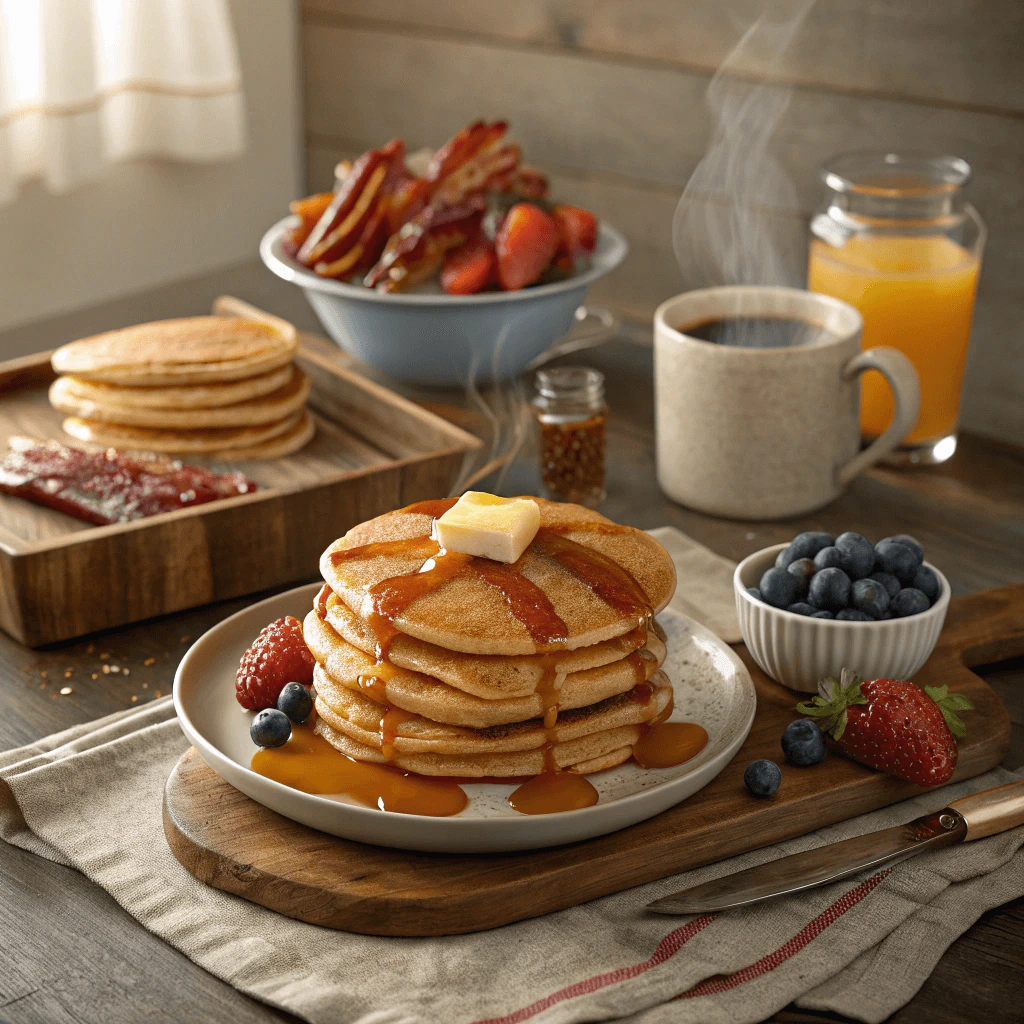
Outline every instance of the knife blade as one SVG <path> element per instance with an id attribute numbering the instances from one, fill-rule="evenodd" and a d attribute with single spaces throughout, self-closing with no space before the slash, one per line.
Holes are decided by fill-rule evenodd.
<path id="1" fill-rule="evenodd" d="M 781 858 L 666 896 L 647 905 L 649 911 L 666 914 L 691 914 L 717 912 L 820 886 L 867 871 L 889 866 L 921 853 L 994 834 L 1024 823 L 1024 782 L 1014 782 L 962 798 L 943 809 L 905 824 L 855 837 L 837 843 Z"/>

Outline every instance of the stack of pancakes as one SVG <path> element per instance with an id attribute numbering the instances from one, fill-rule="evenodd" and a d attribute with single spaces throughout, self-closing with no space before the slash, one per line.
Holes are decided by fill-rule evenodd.
<path id="1" fill-rule="evenodd" d="M 232 317 L 204 316 L 143 324 L 75 341 L 54 351 L 51 366 L 60 375 L 50 388 L 50 403 L 66 416 L 63 429 L 78 440 L 121 449 L 137 449 L 168 454 L 203 455 L 228 460 L 275 458 L 295 451 L 311 440 L 315 427 L 305 405 L 311 382 L 293 362 L 297 346 L 296 331 L 284 321 L 266 322 Z"/>
<path id="2" fill-rule="evenodd" d="M 671 712 L 672 688 L 660 668 L 666 655 L 664 639 L 652 616 L 669 602 L 675 587 L 675 568 L 665 549 L 642 531 L 617 526 L 591 509 L 539 500 L 542 529 L 514 566 L 463 556 L 457 572 L 438 572 L 448 554 L 431 555 L 432 517 L 445 509 L 442 503 L 426 502 L 364 522 L 328 548 L 320 563 L 326 582 L 304 624 L 305 640 L 315 659 L 315 731 L 348 757 L 367 762 L 388 763 L 421 774 L 472 778 L 530 776 L 548 771 L 597 772 L 627 761 L 646 724 Z M 394 579 L 428 572 L 439 579 L 408 602 L 394 600 Z M 537 608 L 543 610 L 548 631 L 554 621 L 562 635 L 538 641 Z"/>

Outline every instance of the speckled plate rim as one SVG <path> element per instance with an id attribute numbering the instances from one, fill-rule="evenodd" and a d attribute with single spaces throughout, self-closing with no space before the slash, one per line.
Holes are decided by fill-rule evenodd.
<path id="1" fill-rule="evenodd" d="M 502 852 L 549 847 L 603 835 L 654 816 L 703 788 L 731 761 L 750 731 L 756 708 L 756 695 L 748 670 L 730 648 L 698 623 L 671 610 L 659 616 L 671 635 L 686 633 L 708 660 L 715 692 L 730 699 L 729 714 L 703 751 L 685 765 L 645 772 L 643 778 L 654 783 L 626 795 L 601 800 L 590 808 L 544 815 L 483 816 L 471 814 L 472 805 L 459 816 L 440 818 L 382 811 L 328 797 L 303 793 L 255 773 L 227 748 L 254 751 L 247 734 L 251 713 L 244 712 L 233 699 L 234 666 L 247 646 L 264 625 L 282 615 L 305 616 L 321 584 L 315 582 L 263 600 L 214 625 L 192 645 L 179 665 L 173 685 L 173 700 L 182 730 L 210 768 L 236 789 L 280 814 L 321 831 L 365 843 L 432 852 Z M 673 679 L 678 706 L 685 707 L 693 700 L 687 679 Z M 623 766 L 604 776 L 628 769 L 640 773 L 636 766 Z M 602 789 L 602 776 L 594 776 L 595 783 Z"/>

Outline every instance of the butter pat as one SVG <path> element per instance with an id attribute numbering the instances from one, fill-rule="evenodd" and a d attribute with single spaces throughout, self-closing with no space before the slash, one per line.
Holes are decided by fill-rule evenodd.
<path id="1" fill-rule="evenodd" d="M 540 526 L 540 509 L 535 501 L 523 498 L 503 498 L 483 492 L 470 491 L 463 494 L 455 505 L 436 520 L 437 539 L 445 550 L 486 558 L 506 563 L 516 562 L 534 538 Z"/>

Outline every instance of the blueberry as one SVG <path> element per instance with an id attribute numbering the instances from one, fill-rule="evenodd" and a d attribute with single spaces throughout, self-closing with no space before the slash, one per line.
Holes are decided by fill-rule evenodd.
<path id="1" fill-rule="evenodd" d="M 774 564 L 776 568 L 786 569 L 794 561 L 801 557 L 790 544 L 779 553 Z"/>
<path id="2" fill-rule="evenodd" d="M 865 577 L 871 573 L 875 564 L 875 551 L 870 542 L 860 534 L 853 532 L 847 532 L 840 535 L 836 540 L 835 545 L 843 555 L 844 563 L 841 567 L 852 580 L 858 580 Z"/>
<path id="3" fill-rule="evenodd" d="M 278 747 L 287 742 L 291 734 L 291 724 L 288 718 L 282 711 L 273 708 L 260 711 L 253 719 L 250 728 L 250 735 L 253 742 L 259 747 Z"/>
<path id="4" fill-rule="evenodd" d="M 761 599 L 770 605 L 779 608 L 786 608 L 800 597 L 798 580 L 785 569 L 774 567 L 765 572 L 760 581 L 759 587 L 761 594 Z"/>
<path id="5" fill-rule="evenodd" d="M 313 702 L 308 689 L 302 684 L 295 682 L 290 682 L 283 687 L 278 697 L 277 704 L 277 709 L 286 715 L 291 722 L 302 725 L 308 719 L 313 707 Z"/>
<path id="6" fill-rule="evenodd" d="M 930 602 L 934 603 L 938 598 L 941 590 L 941 585 L 935 572 L 927 566 L 922 565 L 917 568 L 911 583 L 913 588 L 923 592 Z"/>
<path id="7" fill-rule="evenodd" d="M 752 761 L 747 767 L 744 774 L 744 783 L 749 792 L 756 797 L 769 797 L 777 791 L 781 783 L 781 770 L 775 762 L 765 759 Z"/>
<path id="8" fill-rule="evenodd" d="M 891 539 L 887 539 L 879 542 L 875 549 L 877 565 L 884 571 L 895 575 L 904 586 L 909 585 L 912 581 L 916 570 L 920 564 L 917 554 L 913 549 L 897 541 Z"/>
<path id="9" fill-rule="evenodd" d="M 804 602 L 796 602 L 796 603 L 789 605 L 786 610 L 792 613 L 807 616 L 812 616 L 816 610 L 813 606 Z"/>
<path id="10" fill-rule="evenodd" d="M 893 600 L 892 608 L 896 617 L 905 617 L 918 614 L 927 610 L 931 606 L 928 597 L 921 591 L 914 588 L 903 588 Z"/>
<path id="11" fill-rule="evenodd" d="M 760 590 L 756 587 L 748 587 L 747 590 L 748 594 L 756 600 L 761 601 L 762 599 Z"/>
<path id="12" fill-rule="evenodd" d="M 817 610 L 811 616 L 812 618 L 821 619 L 835 619 L 835 615 L 833 612 L 825 610 Z"/>
<path id="13" fill-rule="evenodd" d="M 924 553 L 923 548 L 917 540 L 910 535 L 900 534 L 884 539 L 878 543 L 882 544 L 888 541 L 893 541 L 898 542 L 912 549 L 915 553 L 918 559 L 918 565 L 924 562 Z"/>
<path id="14" fill-rule="evenodd" d="M 882 584 L 869 578 L 858 580 L 852 584 L 850 602 L 852 607 L 865 613 L 874 619 L 881 619 L 888 610 L 890 602 L 888 592 Z"/>
<path id="15" fill-rule="evenodd" d="M 796 558 L 812 558 L 823 548 L 833 545 L 834 541 L 832 535 L 822 532 L 803 532 L 794 538 L 789 546 L 797 553 Z"/>
<path id="16" fill-rule="evenodd" d="M 802 598 L 806 596 L 810 580 L 817 570 L 815 563 L 809 558 L 801 558 L 791 563 L 785 570 L 797 579 L 799 586 L 799 596 Z"/>
<path id="17" fill-rule="evenodd" d="M 828 546 L 817 553 L 814 559 L 814 564 L 818 570 L 828 568 L 837 568 L 842 569 L 844 566 L 844 557 L 841 551 L 835 546 Z"/>
<path id="18" fill-rule="evenodd" d="M 782 736 L 781 745 L 786 758 L 793 764 L 801 767 L 816 764 L 822 760 L 826 751 L 824 736 L 818 724 L 810 719 L 798 719 L 787 726 Z"/>
<path id="19" fill-rule="evenodd" d="M 819 571 L 812 577 L 809 589 L 809 602 L 819 609 L 834 611 L 845 608 L 848 602 L 851 588 L 851 581 L 843 570 L 836 568 L 826 568 Z"/>
<path id="20" fill-rule="evenodd" d="M 878 571 L 871 574 L 868 578 L 881 584 L 885 589 L 890 599 L 894 598 L 901 588 L 901 585 L 898 579 L 890 573 Z"/>
<path id="21" fill-rule="evenodd" d="M 869 622 L 875 621 L 872 616 L 858 609 L 846 608 L 836 612 L 836 620 L 848 621 Z"/>

